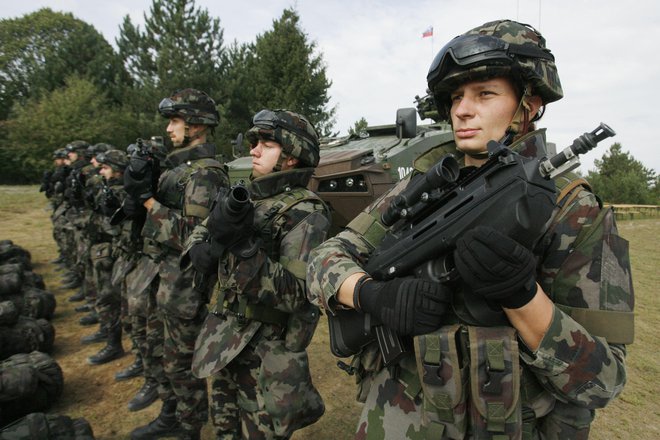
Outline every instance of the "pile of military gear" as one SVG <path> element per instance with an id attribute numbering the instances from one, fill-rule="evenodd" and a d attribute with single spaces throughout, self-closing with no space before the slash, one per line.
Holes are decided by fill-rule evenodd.
<path id="1" fill-rule="evenodd" d="M 46 410 L 62 394 L 63 378 L 61 367 L 46 353 L 51 351 L 54 343 L 55 329 L 49 321 L 53 316 L 56 304 L 53 294 L 46 291 L 42 277 L 32 271 L 31 256 L 29 252 L 9 240 L 1 240 L 0 246 L 0 427 L 33 412 Z M 44 438 L 27 436 L 23 438 Z"/>
<path id="2" fill-rule="evenodd" d="M 20 419 L 0 430 L 0 440 L 17 440 L 30 439 L 43 440 L 56 439 L 79 440 L 94 440 L 92 428 L 84 418 L 71 419 L 70 417 L 62 415 L 49 415 L 39 412 L 37 413 L 32 413 Z"/>
<path id="3" fill-rule="evenodd" d="M 53 316 L 56 304 L 54 295 L 46 291 L 43 279 L 31 270 L 30 253 L 8 240 L 2 240 L 0 244 L 0 359 L 5 359 L 10 356 L 19 353 L 29 353 L 35 350 L 43 352 L 51 352 L 54 343 L 55 329 L 49 321 Z"/>
<path id="4" fill-rule="evenodd" d="M 14 355 L 0 363 L 0 426 L 3 426 L 17 419 L 33 412 L 45 411 L 59 398 L 63 389 L 63 375 L 60 366 L 49 355 L 34 351 L 28 354 L 24 353 Z"/>

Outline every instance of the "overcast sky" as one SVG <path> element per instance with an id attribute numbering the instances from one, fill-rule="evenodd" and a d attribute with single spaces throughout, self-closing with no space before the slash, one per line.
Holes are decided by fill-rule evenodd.
<path id="1" fill-rule="evenodd" d="M 424 95 L 426 73 L 435 53 L 451 38 L 487 21 L 508 17 L 531 24 L 541 31 L 555 56 L 564 91 L 564 99 L 550 105 L 539 125 L 548 128 L 548 139 L 563 148 L 579 135 L 596 127 L 601 120 L 618 132 L 616 137 L 582 159 L 582 171 L 593 169 L 593 159 L 599 159 L 615 140 L 647 167 L 660 171 L 660 155 L 658 151 L 660 119 L 656 103 L 660 98 L 658 83 L 660 76 L 660 4 L 654 0 L 437 0 L 433 1 L 363 0 L 320 1 L 316 0 L 197 0 L 197 5 L 207 8 L 211 15 L 220 18 L 226 41 L 252 42 L 257 34 L 269 30 L 284 8 L 294 6 L 300 14 L 302 28 L 323 55 L 329 77 L 334 82 L 330 90 L 331 105 L 338 107 L 336 129 L 345 134 L 355 121 L 364 116 L 371 125 L 394 123 L 396 108 L 413 106 L 414 95 Z M 69 12 L 94 26 L 114 45 L 123 17 L 129 14 L 134 24 L 144 23 L 143 13 L 149 9 L 152 0 L 50 0 L 23 0 L 19 2 L 3 1 L 0 17 L 16 17 L 43 7 Z M 434 38 L 422 38 L 422 32 L 430 26 L 434 28 Z"/>

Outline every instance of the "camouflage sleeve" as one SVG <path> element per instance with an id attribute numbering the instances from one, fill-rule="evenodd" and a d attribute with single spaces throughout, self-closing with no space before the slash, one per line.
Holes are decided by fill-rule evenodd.
<path id="1" fill-rule="evenodd" d="M 594 409 L 601 408 L 620 394 L 626 381 L 625 356 L 625 345 L 609 344 L 604 338 L 595 337 L 569 316 L 555 307 L 551 324 L 535 353 L 531 354 L 522 352 L 522 360 L 529 365 L 546 389 L 562 401 L 569 401 L 579 406 Z"/>
<path id="2" fill-rule="evenodd" d="M 209 235 L 208 230 L 206 226 L 207 218 L 193 229 L 192 233 L 188 237 L 185 242 L 184 245 L 180 260 L 180 266 L 181 270 L 185 270 L 191 267 L 192 262 L 189 255 L 189 251 L 194 245 L 208 240 Z"/>
<path id="3" fill-rule="evenodd" d="M 316 202 L 301 202 L 287 212 L 286 224 L 280 225 L 281 229 L 277 236 L 282 236 L 279 246 L 279 261 L 272 260 L 264 250 L 260 249 L 255 256 L 247 260 L 241 261 L 236 265 L 234 274 L 238 284 L 238 289 L 249 298 L 256 299 L 260 303 L 288 313 L 298 310 L 307 303 L 306 286 L 306 275 L 307 261 L 311 250 L 320 244 L 326 238 L 330 225 L 330 220 L 320 204 Z"/>
<path id="4" fill-rule="evenodd" d="M 310 253 L 307 273 L 308 295 L 310 302 L 318 306 L 322 306 L 327 310 L 333 313 L 339 305 L 335 297 L 341 285 L 350 275 L 364 271 L 363 266 L 373 249 L 361 235 L 354 231 L 347 228 L 339 234 L 324 242 Z"/>
<path id="5" fill-rule="evenodd" d="M 570 205 L 560 213 L 543 261 L 539 282 L 556 305 L 551 324 L 536 352 L 523 354 L 523 360 L 530 366 L 544 386 L 559 398 L 590 409 L 603 407 L 621 392 L 626 380 L 625 345 L 607 340 L 607 332 L 632 332 L 632 313 L 634 301 L 627 242 L 618 235 L 612 209 L 601 209 L 594 195 L 586 190 L 578 190 Z M 563 310 L 581 310 L 601 321 L 600 325 L 582 324 Z M 613 316 L 627 318 L 616 323 L 610 320 Z"/>
<path id="6" fill-rule="evenodd" d="M 219 188 L 227 184 L 226 175 L 209 168 L 203 168 L 193 173 L 184 190 L 184 204 L 183 209 L 175 209 L 167 207 L 156 200 L 146 219 L 143 231 L 144 236 L 152 239 L 179 252 L 183 250 L 186 238 L 191 234 L 193 230 L 202 220 L 208 216 L 209 210 Z"/>
<path id="7" fill-rule="evenodd" d="M 362 220 L 380 216 L 389 205 L 390 201 L 400 193 L 408 184 L 410 177 L 402 180 L 391 189 L 373 202 L 340 233 L 313 250 L 309 258 L 307 274 L 308 296 L 309 301 L 318 306 L 322 306 L 332 314 L 340 305 L 336 299 L 336 295 L 344 281 L 350 276 L 356 273 L 364 272 L 363 268 L 374 249 L 374 243 L 369 241 L 357 230 L 356 224 Z"/>

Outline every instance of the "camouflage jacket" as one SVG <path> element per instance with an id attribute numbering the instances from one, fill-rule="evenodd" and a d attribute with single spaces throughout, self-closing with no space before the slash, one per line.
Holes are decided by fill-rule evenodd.
<path id="1" fill-rule="evenodd" d="M 330 225 L 328 209 L 318 196 L 304 188 L 314 169 L 297 169 L 289 171 L 276 172 L 252 181 L 250 191 L 255 204 L 254 234 L 261 239 L 262 246 L 253 257 L 243 260 L 226 251 L 219 261 L 218 280 L 209 308 L 211 312 L 198 338 L 193 363 L 193 372 L 200 377 L 206 377 L 218 371 L 240 353 L 246 344 L 257 345 L 260 340 L 280 339 L 284 336 L 293 351 L 302 351 L 306 347 L 318 321 L 318 310 L 310 305 L 307 300 L 305 275 L 307 259 L 310 251 L 325 239 Z M 205 226 L 201 224 L 187 245 L 187 250 L 196 243 L 207 239 L 208 233 Z M 277 204 L 292 194 L 296 201 L 286 206 L 284 211 L 279 211 Z M 311 325 L 301 324 L 296 318 L 304 320 L 308 318 Z M 260 318 L 244 319 L 258 314 Z M 260 336 L 251 341 L 258 330 Z"/>
<path id="2" fill-rule="evenodd" d="M 179 270 L 179 258 L 185 241 L 196 226 L 208 215 L 210 207 L 220 187 L 228 186 L 229 180 L 224 166 L 215 160 L 215 146 L 211 144 L 199 144 L 172 151 L 166 158 L 167 168 L 160 176 L 154 204 L 148 212 L 142 231 L 142 237 L 155 241 L 161 253 L 155 257 L 159 264 L 160 286 L 157 295 L 158 306 L 166 312 L 185 319 L 191 319 L 196 316 L 203 304 L 202 296 L 192 288 L 192 270 L 183 271 Z"/>
<path id="3" fill-rule="evenodd" d="M 626 380 L 625 345 L 608 341 L 603 334 L 589 332 L 590 323 L 580 315 L 624 315 L 627 327 L 632 325 L 633 296 L 627 242 L 618 236 L 611 209 L 601 209 L 598 199 L 583 186 L 578 185 L 563 198 L 563 203 L 555 208 L 549 229 L 545 232 L 537 279 L 542 288 L 555 304 L 552 322 L 536 351 L 528 350 L 511 327 L 476 327 L 467 325 L 455 316 L 448 318 L 448 323 L 432 334 L 415 338 L 415 353 L 402 358 L 396 371 L 383 368 L 377 346 L 373 344 L 364 350 L 359 360 L 358 374 L 361 386 L 357 398 L 366 402 L 356 438 L 392 439 L 457 438 L 488 438 L 497 432 L 513 438 L 585 438 L 596 409 L 604 406 L 621 392 Z M 364 271 L 361 267 L 368 259 L 374 247 L 349 224 L 346 230 L 315 249 L 310 256 L 307 274 L 310 300 L 332 312 L 339 306 L 334 295 L 348 276 Z M 489 350 L 494 340 L 505 355 L 499 358 L 505 373 L 500 396 L 484 395 Z M 523 155 L 543 155 L 545 150 L 544 131 L 537 131 L 512 147 Z M 416 161 L 415 168 L 423 172 L 441 155 L 455 150 L 453 144 L 441 146 Z M 409 179 L 405 179 L 365 210 L 383 212 L 392 198 L 406 186 Z M 428 386 L 426 360 L 435 356 L 440 366 L 435 373 L 441 379 L 433 386 Z M 607 333 L 602 324 L 598 330 Z M 616 337 L 616 329 L 608 335 Z"/>

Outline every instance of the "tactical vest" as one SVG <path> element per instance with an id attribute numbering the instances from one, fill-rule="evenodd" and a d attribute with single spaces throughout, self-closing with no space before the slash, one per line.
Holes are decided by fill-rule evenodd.
<path id="1" fill-rule="evenodd" d="M 160 178 L 156 198 L 160 203 L 171 209 L 185 210 L 185 190 L 186 186 L 190 181 L 193 174 L 198 171 L 205 168 L 211 168 L 226 173 L 225 168 L 221 163 L 214 159 L 208 158 L 204 158 L 182 163 L 172 169 L 165 170 Z"/>
<path id="2" fill-rule="evenodd" d="M 230 302 L 225 299 L 225 293 L 218 284 L 215 294 L 216 298 L 215 304 L 211 306 L 211 312 L 216 314 L 229 313 L 265 323 L 276 324 L 286 328 L 286 345 L 289 350 L 296 352 L 304 350 L 310 343 L 320 315 L 318 308 L 310 304 L 304 310 L 291 314 L 260 304 L 248 304 L 245 296 L 239 295 Z M 305 278 L 306 270 L 306 264 L 300 261 L 282 261 L 279 251 L 281 228 L 276 226 L 286 223 L 287 214 L 293 207 L 302 202 L 308 201 L 320 203 L 329 216 L 329 209 L 317 194 L 301 187 L 285 191 L 255 202 L 255 223 L 256 235 L 261 241 L 261 247 L 272 261 L 279 261 L 290 272 L 299 278 Z"/>

